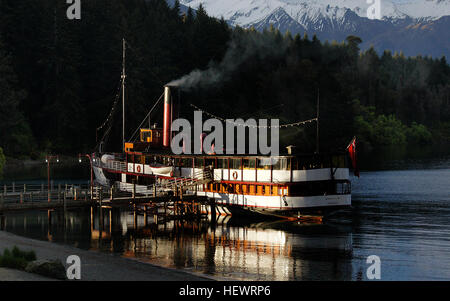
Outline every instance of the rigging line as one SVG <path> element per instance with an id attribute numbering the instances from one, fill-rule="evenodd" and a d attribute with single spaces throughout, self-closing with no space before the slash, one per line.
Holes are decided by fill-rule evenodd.
<path id="1" fill-rule="evenodd" d="M 275 126 L 258 126 L 243 124 L 238 123 L 231 120 L 222 118 L 203 110 L 196 106 L 192 104 L 189 104 L 196 109 L 201 111 L 206 114 L 216 119 L 238 126 L 248 127 L 255 128 L 281 128 L 297 126 L 304 125 L 313 122 L 318 122 L 318 117 L 307 120 L 292 123 Z"/>
<path id="2" fill-rule="evenodd" d="M 100 145 L 106 141 L 109 137 L 109 135 L 111 131 L 112 125 L 112 121 L 114 117 L 114 112 L 119 99 L 120 87 L 120 81 L 118 87 L 116 94 L 116 98 L 114 102 L 110 112 L 107 117 L 105 121 L 100 127 L 96 128 L 96 142 L 97 144 L 94 149 L 99 149 Z M 100 140 L 99 142 L 97 139 L 98 131 L 107 125 L 108 123 L 109 125 Z"/>
<path id="3" fill-rule="evenodd" d="M 141 123 L 137 128 L 135 132 L 133 134 L 130 140 L 134 140 L 133 139 L 143 124 L 155 108 L 161 100 L 163 98 L 164 94 L 165 93 L 161 94 L 161 95 L 153 106 L 148 113 Z"/>
<path id="4" fill-rule="evenodd" d="M 119 97 L 120 87 L 120 83 L 119 83 L 115 97 L 115 100 L 113 104 L 110 112 L 107 116 L 106 120 L 100 126 L 96 128 L 97 131 L 103 128 L 109 121 L 114 112 L 115 108 L 116 103 L 117 104 Z"/>

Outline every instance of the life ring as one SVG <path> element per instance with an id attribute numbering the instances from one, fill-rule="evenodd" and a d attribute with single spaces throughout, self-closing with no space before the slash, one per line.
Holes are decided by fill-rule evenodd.
<path id="1" fill-rule="evenodd" d="M 236 180 L 238 178 L 238 174 L 237 171 L 234 171 L 232 175 L 234 177 L 232 178 Z"/>
<path id="2" fill-rule="evenodd" d="M 139 173 L 141 172 L 141 168 L 138 164 L 137 168 L 136 168 L 138 173 Z"/>

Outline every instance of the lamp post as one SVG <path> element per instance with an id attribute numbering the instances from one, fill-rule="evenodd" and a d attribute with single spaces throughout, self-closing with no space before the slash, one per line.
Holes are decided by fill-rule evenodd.
<path id="1" fill-rule="evenodd" d="M 92 160 L 93 158 L 92 156 L 88 154 L 83 154 L 89 159 L 90 163 L 90 189 L 91 197 L 92 199 L 93 191 L 93 164 Z M 81 154 L 79 154 L 79 163 L 83 162 L 82 161 L 81 157 L 84 156 Z"/>
<path id="2" fill-rule="evenodd" d="M 59 156 L 50 155 L 46 155 L 46 159 L 45 160 L 47 164 L 47 168 L 48 184 L 48 200 L 49 204 L 51 200 L 51 196 L 50 179 L 50 162 L 52 159 L 56 159 L 56 162 L 59 163 Z"/>

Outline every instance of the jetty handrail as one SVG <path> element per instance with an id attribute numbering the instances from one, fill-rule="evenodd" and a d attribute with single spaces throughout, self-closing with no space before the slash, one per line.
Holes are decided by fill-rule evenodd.
<path id="1" fill-rule="evenodd" d="M 159 185 L 158 184 L 158 188 L 163 189 L 169 189 L 199 185 L 200 180 L 201 181 L 206 182 L 204 183 L 209 182 L 213 180 L 213 176 L 212 169 L 208 167 L 206 167 L 200 171 L 194 172 L 189 176 L 175 178 Z"/>
<path id="2" fill-rule="evenodd" d="M 136 194 L 147 195 L 164 192 L 171 191 L 178 191 L 179 188 L 187 188 L 211 182 L 213 179 L 213 173 L 211 168 L 208 167 L 200 171 L 193 172 L 191 175 L 183 177 L 178 177 L 168 180 L 163 178 L 160 183 L 156 183 L 150 186 L 130 183 L 124 183 L 118 181 L 114 183 L 116 191 L 124 191 L 131 192 Z M 97 194 L 96 190 L 93 194 Z"/>
<path id="3" fill-rule="evenodd" d="M 9 185 L 3 184 L 5 185 L 0 185 L 0 193 L 3 194 L 19 193 L 24 192 L 36 192 L 49 191 L 47 190 L 54 191 L 72 189 L 76 188 L 77 189 L 85 189 L 90 187 L 89 183 L 84 184 L 82 183 L 54 183 L 49 185 L 44 183 L 40 184 L 15 183 L 14 183 Z"/>
<path id="4" fill-rule="evenodd" d="M 5 204 L 18 203 L 22 204 L 27 203 L 55 202 L 59 203 L 67 199 L 80 200 L 85 201 L 92 198 L 90 188 L 90 184 L 77 183 L 65 184 L 59 183 L 48 186 L 48 184 L 29 184 L 25 183 L 17 184 L 14 181 L 12 185 L 7 185 L 5 184 L 0 186 L 0 208 Z"/>

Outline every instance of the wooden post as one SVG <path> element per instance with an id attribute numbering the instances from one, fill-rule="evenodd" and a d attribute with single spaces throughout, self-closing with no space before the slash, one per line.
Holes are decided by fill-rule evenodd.
<path id="1" fill-rule="evenodd" d="M 103 222 L 103 212 L 102 201 L 100 201 L 99 212 L 99 230 L 103 230 L 104 229 Z"/>
<path id="2" fill-rule="evenodd" d="M 111 186 L 110 193 L 110 201 L 112 202 L 114 198 L 113 193 L 114 195 L 114 186 Z"/>
<path id="3" fill-rule="evenodd" d="M 165 201 L 163 202 L 164 208 L 164 215 L 166 219 L 167 216 L 167 201 Z"/>
<path id="4" fill-rule="evenodd" d="M 26 190 L 26 184 L 24 184 L 23 187 L 24 187 L 23 191 L 25 194 Z"/>
<path id="5" fill-rule="evenodd" d="M 103 209 L 102 205 L 103 197 L 103 189 L 104 188 L 100 187 L 99 198 L 99 226 L 100 230 L 103 230 Z"/>
<path id="6" fill-rule="evenodd" d="M 147 206 L 144 206 L 144 225 L 147 226 L 148 225 L 147 220 Z"/>
<path id="7" fill-rule="evenodd" d="M 104 188 L 100 187 L 99 198 L 100 206 L 102 206 L 103 194 L 103 189 Z"/>
<path id="8" fill-rule="evenodd" d="M 63 197 L 63 204 L 64 212 L 66 212 L 66 192 L 64 192 Z"/>
<path id="9" fill-rule="evenodd" d="M 137 215 L 136 208 L 136 204 L 134 204 L 133 207 L 133 216 L 134 226 L 133 224 L 135 231 L 137 228 Z"/>
<path id="10" fill-rule="evenodd" d="M 90 213 L 90 222 L 91 230 L 91 234 L 92 236 L 92 232 L 94 229 L 94 223 L 93 210 L 93 206 L 91 206 L 90 209 L 91 210 Z"/>
<path id="11" fill-rule="evenodd" d="M 210 203 L 211 215 L 211 220 L 213 224 L 214 226 L 217 218 L 216 215 L 216 208 L 214 199 L 211 199 L 209 203 Z"/>
<path id="12" fill-rule="evenodd" d="M 134 180 L 133 182 L 133 187 L 132 196 L 133 200 L 135 200 L 136 192 L 136 184 Z"/>
<path id="13" fill-rule="evenodd" d="M 157 194 L 156 187 L 156 183 L 154 183 L 153 186 L 153 195 L 156 199 Z"/>
<path id="14" fill-rule="evenodd" d="M 74 199 L 76 202 L 77 198 L 77 188 L 74 187 L 73 189 L 74 193 Z"/>
<path id="15" fill-rule="evenodd" d="M 110 208 L 109 213 L 109 232 L 112 233 L 112 208 Z"/>
<path id="16" fill-rule="evenodd" d="M 0 222 L 0 230 L 5 231 L 6 225 L 6 216 L 2 215 L 0 217 L 1 221 Z"/>

